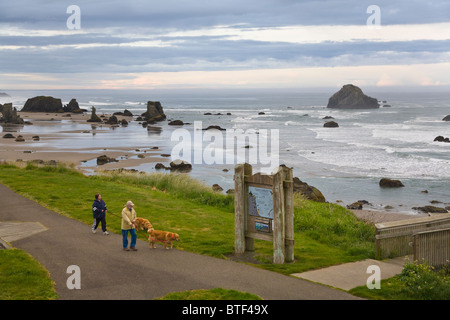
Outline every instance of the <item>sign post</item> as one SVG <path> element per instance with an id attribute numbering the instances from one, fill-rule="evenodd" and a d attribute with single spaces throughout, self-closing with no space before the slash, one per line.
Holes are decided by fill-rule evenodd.
<path id="1" fill-rule="evenodd" d="M 293 203 L 293 181 L 292 168 L 288 168 L 284 165 L 277 168 L 273 175 L 264 175 L 260 173 L 252 175 L 252 166 L 246 163 L 236 165 L 234 178 L 235 184 L 235 254 L 241 254 L 247 251 L 254 251 L 254 239 L 264 240 L 273 242 L 273 262 L 277 264 L 281 264 L 294 261 Z"/>

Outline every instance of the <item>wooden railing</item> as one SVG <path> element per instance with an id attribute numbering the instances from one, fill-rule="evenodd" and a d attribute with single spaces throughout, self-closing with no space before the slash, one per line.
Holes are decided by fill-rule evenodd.
<path id="1" fill-rule="evenodd" d="M 439 268 L 446 266 L 449 266 L 450 258 L 450 228 L 446 229 L 420 232 L 413 236 L 413 247 L 414 261 L 421 263 L 425 263 L 434 267 Z"/>
<path id="2" fill-rule="evenodd" d="M 450 228 L 450 214 L 439 214 L 441 215 L 389 222 L 376 224 L 376 255 L 377 259 L 384 259 L 413 254 L 413 240 L 414 235 L 424 232 L 435 231 Z"/>

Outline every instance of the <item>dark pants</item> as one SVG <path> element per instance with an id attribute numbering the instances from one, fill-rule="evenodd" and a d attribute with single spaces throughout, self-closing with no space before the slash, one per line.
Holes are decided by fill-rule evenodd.
<path id="1" fill-rule="evenodd" d="M 103 232 L 107 231 L 106 230 L 106 217 L 104 216 L 100 218 L 96 218 L 93 226 L 93 230 L 96 230 L 100 222 L 101 222 L 101 227 Z"/>

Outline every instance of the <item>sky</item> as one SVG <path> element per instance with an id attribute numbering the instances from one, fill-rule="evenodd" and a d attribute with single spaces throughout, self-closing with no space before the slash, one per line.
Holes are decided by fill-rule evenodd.
<path id="1" fill-rule="evenodd" d="M 237 88 L 304 88 L 339 87 L 350 82 L 363 87 L 384 88 L 397 88 L 450 89 L 450 0 L 424 1 L 377 1 L 316 0 L 312 1 L 278 0 L 167 0 L 163 1 L 145 0 L 98 0 L 16 0 L 0 2 L 0 91 L 20 89 L 31 90 L 60 89 L 144 89 Z"/>

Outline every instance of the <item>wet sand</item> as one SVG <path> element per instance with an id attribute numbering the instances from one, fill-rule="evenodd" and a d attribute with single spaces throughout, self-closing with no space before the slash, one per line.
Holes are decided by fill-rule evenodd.
<path id="1" fill-rule="evenodd" d="M 89 142 L 76 141 L 78 139 L 97 135 L 101 137 L 102 134 L 107 135 L 115 126 L 98 123 L 88 123 L 91 114 L 20 112 L 18 114 L 26 121 L 33 123 L 25 126 L 4 125 L 0 138 L 0 160 L 7 161 L 26 161 L 41 160 L 45 162 L 54 161 L 66 164 L 73 164 L 82 171 L 87 172 L 106 170 L 113 170 L 126 167 L 137 166 L 148 163 L 163 163 L 167 165 L 169 161 L 167 157 L 162 157 L 160 149 L 155 150 L 150 146 L 142 149 L 142 142 L 134 145 L 107 147 L 97 147 L 89 146 Z M 97 166 L 95 158 L 104 155 L 119 161 Z M 7 139 L 2 137 L 8 132 L 15 137 L 22 136 L 25 141 L 19 142 L 13 138 Z M 133 117 L 117 116 L 119 121 L 123 119 L 131 121 Z M 64 144 L 63 148 L 54 147 L 59 144 Z M 39 136 L 39 140 L 33 140 L 34 136 Z M 104 114 L 107 119 L 111 115 Z M 132 125 L 138 125 L 135 120 Z M 74 130 L 64 130 L 68 127 Z M 63 121 L 69 122 L 63 125 Z"/>

